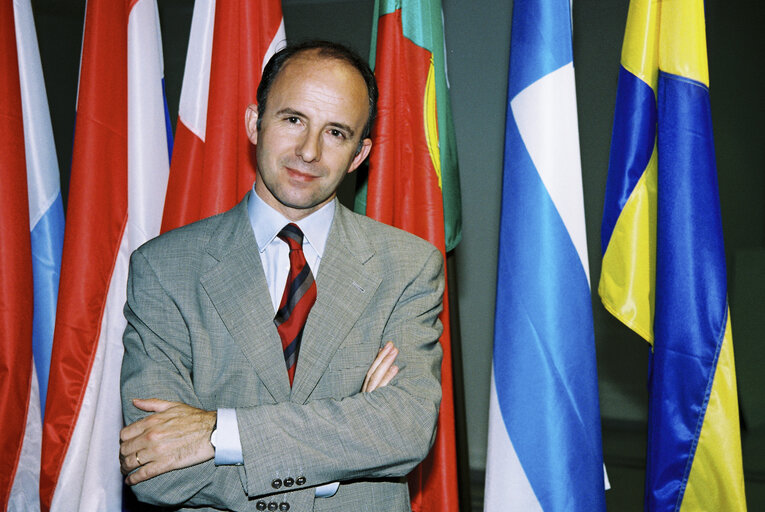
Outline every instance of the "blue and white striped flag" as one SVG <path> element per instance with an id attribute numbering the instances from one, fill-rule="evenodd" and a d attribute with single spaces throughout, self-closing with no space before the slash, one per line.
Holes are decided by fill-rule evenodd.
<path id="1" fill-rule="evenodd" d="M 573 62 L 570 0 L 515 0 L 512 24 L 499 256 L 485 497 L 485 511 L 605 511 L 604 479 L 594 339 L 583 202 Z"/>

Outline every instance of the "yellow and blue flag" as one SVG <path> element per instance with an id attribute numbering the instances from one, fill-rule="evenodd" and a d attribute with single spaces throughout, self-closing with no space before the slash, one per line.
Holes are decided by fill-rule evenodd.
<path id="1" fill-rule="evenodd" d="M 727 294 L 726 271 L 711 118 L 703 0 L 631 0 L 622 54 L 602 229 L 603 264 L 599 292 L 605 308 L 652 345 L 649 378 L 650 394 L 645 509 L 651 511 L 746 510 L 745 502 L 734 360 Z"/>

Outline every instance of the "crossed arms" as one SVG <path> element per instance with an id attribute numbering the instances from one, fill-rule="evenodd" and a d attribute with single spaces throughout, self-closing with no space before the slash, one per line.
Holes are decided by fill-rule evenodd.
<path id="1" fill-rule="evenodd" d="M 163 473 L 195 465 L 211 459 L 216 455 L 210 441 L 212 432 L 216 424 L 216 412 L 198 409 L 179 402 L 161 400 L 153 399 L 133 399 L 133 405 L 138 409 L 146 412 L 153 413 L 123 428 L 120 434 L 120 463 L 123 474 L 127 475 L 125 481 L 129 485 L 133 485 Z M 398 372 L 399 368 L 393 364 L 398 352 L 392 342 L 388 342 L 380 351 L 366 374 L 361 392 L 371 392 L 388 384 Z"/>
<path id="2" fill-rule="evenodd" d="M 201 288 L 188 293 L 166 277 L 174 263 L 149 250 L 132 256 L 125 313 L 128 323 L 124 338 L 125 350 L 122 377 L 123 411 L 128 426 L 123 432 L 121 454 L 123 471 L 137 470 L 127 480 L 141 500 L 159 504 L 237 508 L 249 498 L 275 492 L 271 484 L 275 475 L 302 474 L 308 482 L 302 491 L 292 491 L 294 503 L 313 501 L 313 486 L 335 481 L 399 477 L 405 475 L 426 455 L 432 443 L 440 396 L 440 326 L 437 321 L 443 290 L 441 256 L 434 250 L 409 265 L 413 269 L 381 282 L 375 307 L 356 322 L 313 392 L 305 403 L 275 400 L 241 354 L 212 306 L 200 307 L 206 298 Z M 236 407 L 245 466 L 214 466 L 209 440 L 218 407 Z M 392 339 L 397 348 L 376 360 L 380 345 Z M 391 376 L 392 362 L 384 359 L 394 353 L 399 370 Z M 381 332 L 370 329 L 371 325 L 385 325 Z M 231 388 L 241 388 L 239 394 L 231 394 Z M 159 400 L 132 401 L 151 397 Z"/>

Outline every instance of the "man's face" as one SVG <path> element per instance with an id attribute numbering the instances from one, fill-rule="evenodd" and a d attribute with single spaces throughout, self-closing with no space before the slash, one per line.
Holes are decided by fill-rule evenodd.
<path id="1" fill-rule="evenodd" d="M 369 153 L 372 140 L 364 139 L 358 152 L 360 136 L 368 117 L 369 101 L 365 82 L 357 70 L 342 61 L 318 57 L 308 52 L 293 57 L 284 65 L 271 87 L 259 131 L 257 127 L 257 107 L 252 105 L 247 109 L 246 119 L 248 134 L 252 142 L 257 145 L 257 178 L 254 191 L 268 204 L 292 220 L 298 220 L 317 210 L 334 198 L 344 176 L 356 169 Z"/>

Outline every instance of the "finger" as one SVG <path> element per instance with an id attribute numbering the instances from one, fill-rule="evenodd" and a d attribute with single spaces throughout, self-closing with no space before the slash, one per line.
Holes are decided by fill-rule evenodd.
<path id="1" fill-rule="evenodd" d="M 120 442 L 123 443 L 129 442 L 137 438 L 143 434 L 157 422 L 156 414 L 151 414 L 124 427 L 120 432 Z"/>
<path id="2" fill-rule="evenodd" d="M 139 420 L 121 429 L 120 433 L 121 453 L 123 449 L 125 450 L 132 450 L 132 447 L 128 445 L 130 442 L 145 432 L 145 424 L 143 420 Z M 126 451 L 123 453 L 130 453 L 130 451 Z"/>
<path id="3" fill-rule="evenodd" d="M 136 408 L 148 412 L 153 412 L 155 413 L 145 417 L 123 428 L 120 432 L 120 441 L 123 442 L 136 438 L 142 434 L 154 424 L 157 418 L 155 417 L 157 413 L 164 412 L 174 407 L 181 405 L 179 402 L 174 402 L 157 399 L 133 399 L 132 402 Z"/>
<path id="4" fill-rule="evenodd" d="M 388 341 L 380 350 L 367 373 L 372 374 L 378 367 L 384 358 L 390 351 L 393 346 L 392 342 Z"/>
<path id="5" fill-rule="evenodd" d="M 167 472 L 163 465 L 155 462 L 151 462 L 139 467 L 139 468 L 128 475 L 125 480 L 126 484 L 131 486 L 149 479 L 162 473 Z"/>
<path id="6" fill-rule="evenodd" d="M 381 380 L 377 388 L 383 387 L 388 385 L 397 374 L 399 370 L 399 367 L 394 365 L 390 367 Z"/>
<path id="7" fill-rule="evenodd" d="M 120 454 L 120 468 L 122 473 L 126 475 L 140 467 L 152 461 L 151 454 L 146 450 L 140 450 L 128 455 Z M 139 451 L 141 455 L 139 457 Z"/>
<path id="8" fill-rule="evenodd" d="M 160 437 L 165 430 L 164 425 L 167 421 L 166 417 L 167 413 L 154 413 L 123 428 L 120 432 L 120 447 L 119 451 L 121 457 L 126 457 L 147 448 Z"/>
<path id="9" fill-rule="evenodd" d="M 369 388 L 370 380 L 384 358 L 388 353 L 393 346 L 392 342 L 388 341 L 378 352 L 378 354 L 367 372 L 364 381 L 362 388 L 362 392 L 372 391 L 367 388 Z"/>
<path id="10" fill-rule="evenodd" d="M 130 467 L 125 457 L 124 458 L 122 454 L 120 454 L 120 469 L 123 474 L 123 475 L 127 475 L 130 471 Z"/>
<path id="11" fill-rule="evenodd" d="M 392 348 L 380 361 L 380 363 L 369 376 L 369 381 L 367 384 L 367 392 L 373 391 L 379 387 L 380 387 L 380 381 L 393 363 L 396 356 Z"/>
<path id="12" fill-rule="evenodd" d="M 369 381 L 367 384 L 367 391 L 370 392 L 382 386 L 381 383 L 389 370 L 393 365 L 393 363 L 398 354 L 398 350 L 394 347 L 391 348 L 387 355 L 383 358 L 378 366 L 375 370 L 369 377 Z"/>
<path id="13" fill-rule="evenodd" d="M 379 352 L 366 374 L 364 383 L 362 387 L 362 391 L 367 392 L 371 391 L 376 387 L 376 383 L 379 378 L 377 376 L 378 372 L 382 371 L 384 372 L 387 367 L 385 362 L 391 351 L 394 347 L 391 342 L 388 342 Z"/>

